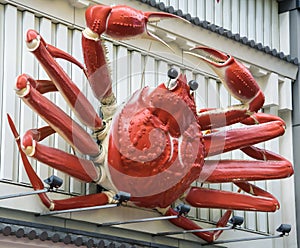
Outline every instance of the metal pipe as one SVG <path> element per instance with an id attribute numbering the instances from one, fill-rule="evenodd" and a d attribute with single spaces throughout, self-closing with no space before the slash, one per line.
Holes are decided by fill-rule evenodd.
<path id="1" fill-rule="evenodd" d="M 78 208 L 64 210 L 60 210 L 54 211 L 43 213 L 38 214 L 38 216 L 45 216 L 58 214 L 67 213 L 77 212 L 84 211 L 92 210 L 103 209 L 116 207 L 119 205 L 117 204 L 107 204 L 109 205 L 94 206 L 92 207 Z"/>
<path id="2" fill-rule="evenodd" d="M 187 230 L 179 231 L 162 232 L 155 234 L 155 236 L 163 236 L 179 234 L 191 233 L 208 232 L 212 231 L 229 230 L 234 229 L 234 226 L 229 226 L 227 227 L 210 228 L 202 229 Z"/>
<path id="3" fill-rule="evenodd" d="M 174 219 L 180 217 L 176 215 L 172 215 L 174 216 L 170 216 L 154 217 L 150 218 L 136 219 L 124 221 L 109 222 L 100 224 L 97 226 L 108 226 L 124 224 L 136 223 L 145 222 L 155 221 L 164 220 Z"/>
<path id="4" fill-rule="evenodd" d="M 201 245 L 204 246 L 215 244 L 219 244 L 230 243 L 236 242 L 251 241 L 258 240 L 271 239 L 280 238 L 284 236 L 283 234 L 279 234 L 281 235 L 266 236 L 260 237 L 244 238 L 228 240 L 220 241 L 216 241 L 211 243 L 203 244 Z"/>
<path id="5" fill-rule="evenodd" d="M 45 188 L 45 189 L 33 191 L 31 192 L 27 192 L 12 194 L 8 195 L 0 196 L 0 200 L 2 200 L 6 199 L 19 197 L 31 195 L 42 193 L 44 193 L 48 192 L 49 189 Z"/>

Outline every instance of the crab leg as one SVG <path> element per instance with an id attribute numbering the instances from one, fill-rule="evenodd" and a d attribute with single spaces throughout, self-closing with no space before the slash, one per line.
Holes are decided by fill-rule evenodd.
<path id="1" fill-rule="evenodd" d="M 32 157 L 43 163 L 47 164 L 53 168 L 61 171 L 69 175 L 85 182 L 91 182 L 99 180 L 99 172 L 96 168 L 93 162 L 89 160 L 83 159 L 60 150 L 37 143 L 55 132 L 51 127 L 47 126 L 42 128 L 28 130 L 23 137 L 22 144 L 23 149 L 26 154 L 27 155 Z"/>
<path id="2" fill-rule="evenodd" d="M 205 163 L 202 173 L 208 175 L 206 181 L 212 183 L 216 183 L 231 182 L 237 179 L 237 178 L 242 181 L 250 181 L 272 179 L 276 179 L 285 178 L 293 175 L 294 171 L 291 163 L 287 160 L 279 155 L 266 150 L 251 146 L 241 149 L 245 153 L 251 157 L 261 161 L 257 161 L 233 160 L 219 160 L 221 161 L 207 160 Z"/>
<path id="3" fill-rule="evenodd" d="M 279 204 L 276 198 L 271 194 L 254 185 L 247 182 L 236 182 L 235 184 L 242 190 L 252 195 L 241 194 L 234 192 L 230 192 L 219 190 L 204 188 L 192 187 L 185 198 L 185 201 L 191 205 L 191 206 L 205 208 L 218 208 L 222 209 L 243 210 L 254 211 L 273 212 L 279 209 Z"/>
<path id="4" fill-rule="evenodd" d="M 84 30 L 82 37 L 82 46 L 84 57 L 85 62 L 87 69 L 87 74 L 89 81 L 91 87 L 95 96 L 99 101 L 108 104 L 112 103 L 116 100 L 112 91 L 112 84 L 110 74 L 110 70 L 107 65 L 106 54 L 105 48 L 100 38 L 94 38 L 91 34 Z"/>
<path id="5" fill-rule="evenodd" d="M 170 222 L 179 227 L 184 229 L 185 230 L 192 230 L 203 229 L 193 221 L 183 216 L 177 217 L 179 218 L 169 220 Z M 210 243 L 214 241 L 220 236 L 223 231 L 221 230 L 217 230 L 219 231 L 207 232 L 197 232 L 193 233 L 193 234 Z M 231 210 L 227 210 L 222 217 L 221 217 L 216 225 L 218 227 L 225 227 L 232 213 L 232 211 Z M 168 216 L 178 215 L 178 214 L 174 209 L 170 208 L 169 208 L 165 215 Z"/>
<path id="6" fill-rule="evenodd" d="M 79 196 L 66 199 L 58 200 L 52 200 L 48 197 L 46 193 L 40 193 L 39 196 L 44 205 L 51 210 L 62 210 L 83 207 L 88 207 L 102 205 L 109 203 L 110 198 L 108 194 L 102 193 L 95 194 L 84 196 Z M 27 158 L 26 154 L 24 152 L 21 147 L 20 137 L 18 133 L 12 120 L 9 115 L 7 115 L 9 124 L 15 138 L 26 172 L 32 185 L 35 190 L 39 190 L 44 189 L 43 183 L 36 173 L 33 169 Z M 39 130 L 43 137 L 44 137 L 54 132 L 48 127 Z"/>
<path id="7" fill-rule="evenodd" d="M 211 48 L 200 46 L 193 49 L 196 53 L 187 52 L 187 53 L 197 57 L 208 63 L 219 77 L 224 85 L 232 96 L 241 101 L 241 105 L 234 106 L 223 110 L 213 110 L 203 111 L 198 114 L 198 122 L 203 130 L 215 128 L 230 125 L 241 121 L 259 110 L 263 106 L 264 100 L 264 95 L 250 72 L 240 63 L 231 56 Z"/>
<path id="8" fill-rule="evenodd" d="M 52 81 L 68 103 L 74 112 L 83 123 L 93 129 L 101 129 L 103 126 L 102 119 L 98 116 L 93 107 L 86 98 L 83 94 L 78 88 L 71 80 L 54 58 L 55 57 L 66 59 L 71 62 L 76 64 L 82 68 L 84 68 L 73 57 L 54 47 L 46 43 L 43 39 L 37 32 L 33 30 L 29 30 L 27 33 L 27 37 L 26 44 L 30 51 L 34 54 L 49 76 Z"/>
<path id="9" fill-rule="evenodd" d="M 238 149 L 256 144 L 265 141 L 272 139 L 281 135 L 285 132 L 285 124 L 283 120 L 278 117 L 261 113 L 258 113 L 254 115 L 245 119 L 243 123 L 253 126 L 239 128 L 230 130 L 226 130 L 225 132 L 216 132 L 208 134 L 203 136 L 204 143 L 206 148 L 206 152 L 205 157 L 210 156 Z M 251 124 L 261 123 L 262 124 L 253 125 Z M 247 137 L 247 139 L 244 138 Z"/>
<path id="10" fill-rule="evenodd" d="M 115 102 L 115 98 L 112 92 L 111 84 L 110 71 L 107 64 L 106 55 L 106 50 L 100 35 L 104 34 L 116 40 L 121 40 L 139 38 L 155 39 L 170 48 L 168 44 L 147 30 L 147 22 L 157 22 L 164 18 L 176 18 L 186 22 L 186 20 L 178 16 L 172 14 L 160 12 L 145 12 L 123 5 L 112 6 L 94 5 L 87 9 L 85 15 L 87 28 L 82 32 L 82 45 L 87 72 L 90 84 L 95 96 L 104 104 L 111 105 Z"/>
<path id="11" fill-rule="evenodd" d="M 100 149 L 87 132 L 80 126 L 75 122 L 62 110 L 32 87 L 37 85 L 34 79 L 25 74 L 23 74 L 18 77 L 16 85 L 17 93 L 22 99 L 25 103 L 38 113 L 43 119 L 73 147 L 77 150 L 83 154 L 92 155 L 90 156 L 97 157 L 100 153 Z"/>

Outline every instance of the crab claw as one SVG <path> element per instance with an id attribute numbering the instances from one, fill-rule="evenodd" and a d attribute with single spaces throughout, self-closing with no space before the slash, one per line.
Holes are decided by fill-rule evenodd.
<path id="1" fill-rule="evenodd" d="M 170 48 L 168 44 L 158 37 L 147 30 L 147 23 L 159 22 L 162 18 L 177 18 L 182 20 L 186 22 L 186 20 L 178 16 L 169 13 L 159 12 L 143 12 L 130 7 L 122 5 L 114 6 L 95 5 L 88 8 L 86 12 L 86 21 L 88 29 L 85 31 L 85 35 L 95 39 L 99 39 L 101 34 L 104 34 L 114 39 L 121 40 L 136 38 L 148 38 L 156 40 L 162 43 L 166 46 Z"/>
<path id="2" fill-rule="evenodd" d="M 196 52 L 184 52 L 197 57 L 201 59 L 209 65 L 213 69 L 232 96 L 239 100 L 244 104 L 249 104 L 249 111 L 254 112 L 258 111 L 263 105 L 264 101 L 264 96 L 259 86 L 252 75 L 245 66 L 240 63 L 233 57 L 220 51 L 210 48 L 202 46 L 198 46 L 190 50 Z"/>

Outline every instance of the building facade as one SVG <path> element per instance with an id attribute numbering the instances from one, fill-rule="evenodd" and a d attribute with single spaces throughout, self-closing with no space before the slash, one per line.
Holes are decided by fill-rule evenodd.
<path id="1" fill-rule="evenodd" d="M 223 0 L 218 3 L 213 0 L 193 0 L 137 1 L 123 0 L 116 3 L 128 5 L 143 11 L 163 11 L 181 16 L 191 23 L 169 19 L 153 24 L 149 24 L 148 30 L 156 34 L 172 48 L 173 52 L 157 42 L 139 39 L 124 41 L 117 41 L 105 37 L 113 82 L 113 87 L 118 104 L 122 104 L 138 89 L 147 85 L 155 86 L 168 80 L 167 71 L 172 67 L 185 74 L 187 78 L 195 80 L 200 84 L 195 94 L 198 108 L 225 108 L 240 103 L 230 95 L 217 76 L 207 65 L 184 53 L 197 45 L 205 45 L 231 54 L 248 68 L 264 92 L 266 99 L 262 111 L 281 117 L 286 123 L 286 131 L 284 136 L 264 143 L 259 146 L 280 154 L 296 165 L 299 158 L 297 151 L 299 108 L 297 100 L 298 83 L 299 31 L 299 7 L 286 7 L 285 1 L 265 0 Z M 81 50 L 81 33 L 85 26 L 84 14 L 87 7 L 93 4 L 114 5 L 117 1 L 105 0 L 0 0 L 0 81 L 1 85 L 0 104 L 1 119 L 0 124 L 0 151 L 0 195 L 6 195 L 33 191 L 25 171 L 7 121 L 7 112 L 13 118 L 21 135 L 29 129 L 46 125 L 43 121 L 16 96 L 14 89 L 16 77 L 23 72 L 36 78 L 47 79 L 47 75 L 37 61 L 27 49 L 24 41 L 27 29 L 36 29 L 47 42 L 69 53 L 82 63 L 83 57 Z M 62 247 L 66 246 L 111 247 L 198 247 L 206 243 L 190 234 L 183 234 L 172 236 L 152 236 L 158 232 L 179 230 L 165 221 L 157 221 L 141 224 L 120 225 L 113 227 L 102 227 L 98 224 L 114 221 L 121 221 L 158 216 L 157 212 L 132 207 L 95 210 L 47 216 L 36 216 L 47 211 L 36 195 L 0 200 L 0 214 L 1 222 L 0 247 Z M 288 237 L 247 242 L 242 244 L 249 247 L 297 247 L 297 231 L 296 210 L 299 206 L 295 185 L 297 185 L 297 169 L 295 165 L 296 175 L 286 179 L 254 182 L 260 187 L 274 194 L 281 204 L 281 209 L 274 213 L 234 211 L 235 215 L 243 216 L 245 222 L 238 230 L 225 232 L 219 240 L 264 237 L 276 234 L 276 228 L 283 223 L 292 224 L 292 231 Z M 97 192 L 96 185 L 84 184 L 64 174 L 34 160 L 30 160 L 39 177 L 43 179 L 54 174 L 64 179 L 64 183 L 57 193 L 52 193 L 51 197 L 57 199 L 65 198 Z M 65 61 L 58 61 L 75 83 L 86 95 L 96 109 L 100 106 L 92 93 L 81 70 Z M 188 216 L 204 227 L 212 227 L 225 211 L 216 209 L 198 209 L 192 208 Z M 48 139 L 43 143 L 72 153 L 71 148 L 57 134 Z M 60 95 L 56 93 L 49 93 L 48 97 L 70 115 L 75 118 L 71 110 Z M 217 159 L 250 159 L 238 150 L 217 156 Z M 236 187 L 229 183 L 218 185 L 203 185 L 208 188 L 236 191 Z M 241 242 L 221 243 L 222 247 L 240 247 Z"/>

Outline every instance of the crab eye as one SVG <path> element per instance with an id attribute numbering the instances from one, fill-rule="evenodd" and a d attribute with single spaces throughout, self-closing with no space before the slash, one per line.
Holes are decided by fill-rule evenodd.
<path id="1" fill-rule="evenodd" d="M 166 83 L 165 81 L 165 87 L 169 90 L 173 90 L 175 89 L 177 85 L 177 81 L 178 77 L 179 74 L 177 70 L 173 68 L 172 68 L 168 70 L 168 75 L 169 79 Z"/>
<path id="2" fill-rule="evenodd" d="M 189 86 L 191 91 L 196 91 L 199 85 L 198 84 L 195 80 L 191 80 L 188 82 L 188 86 Z"/>

